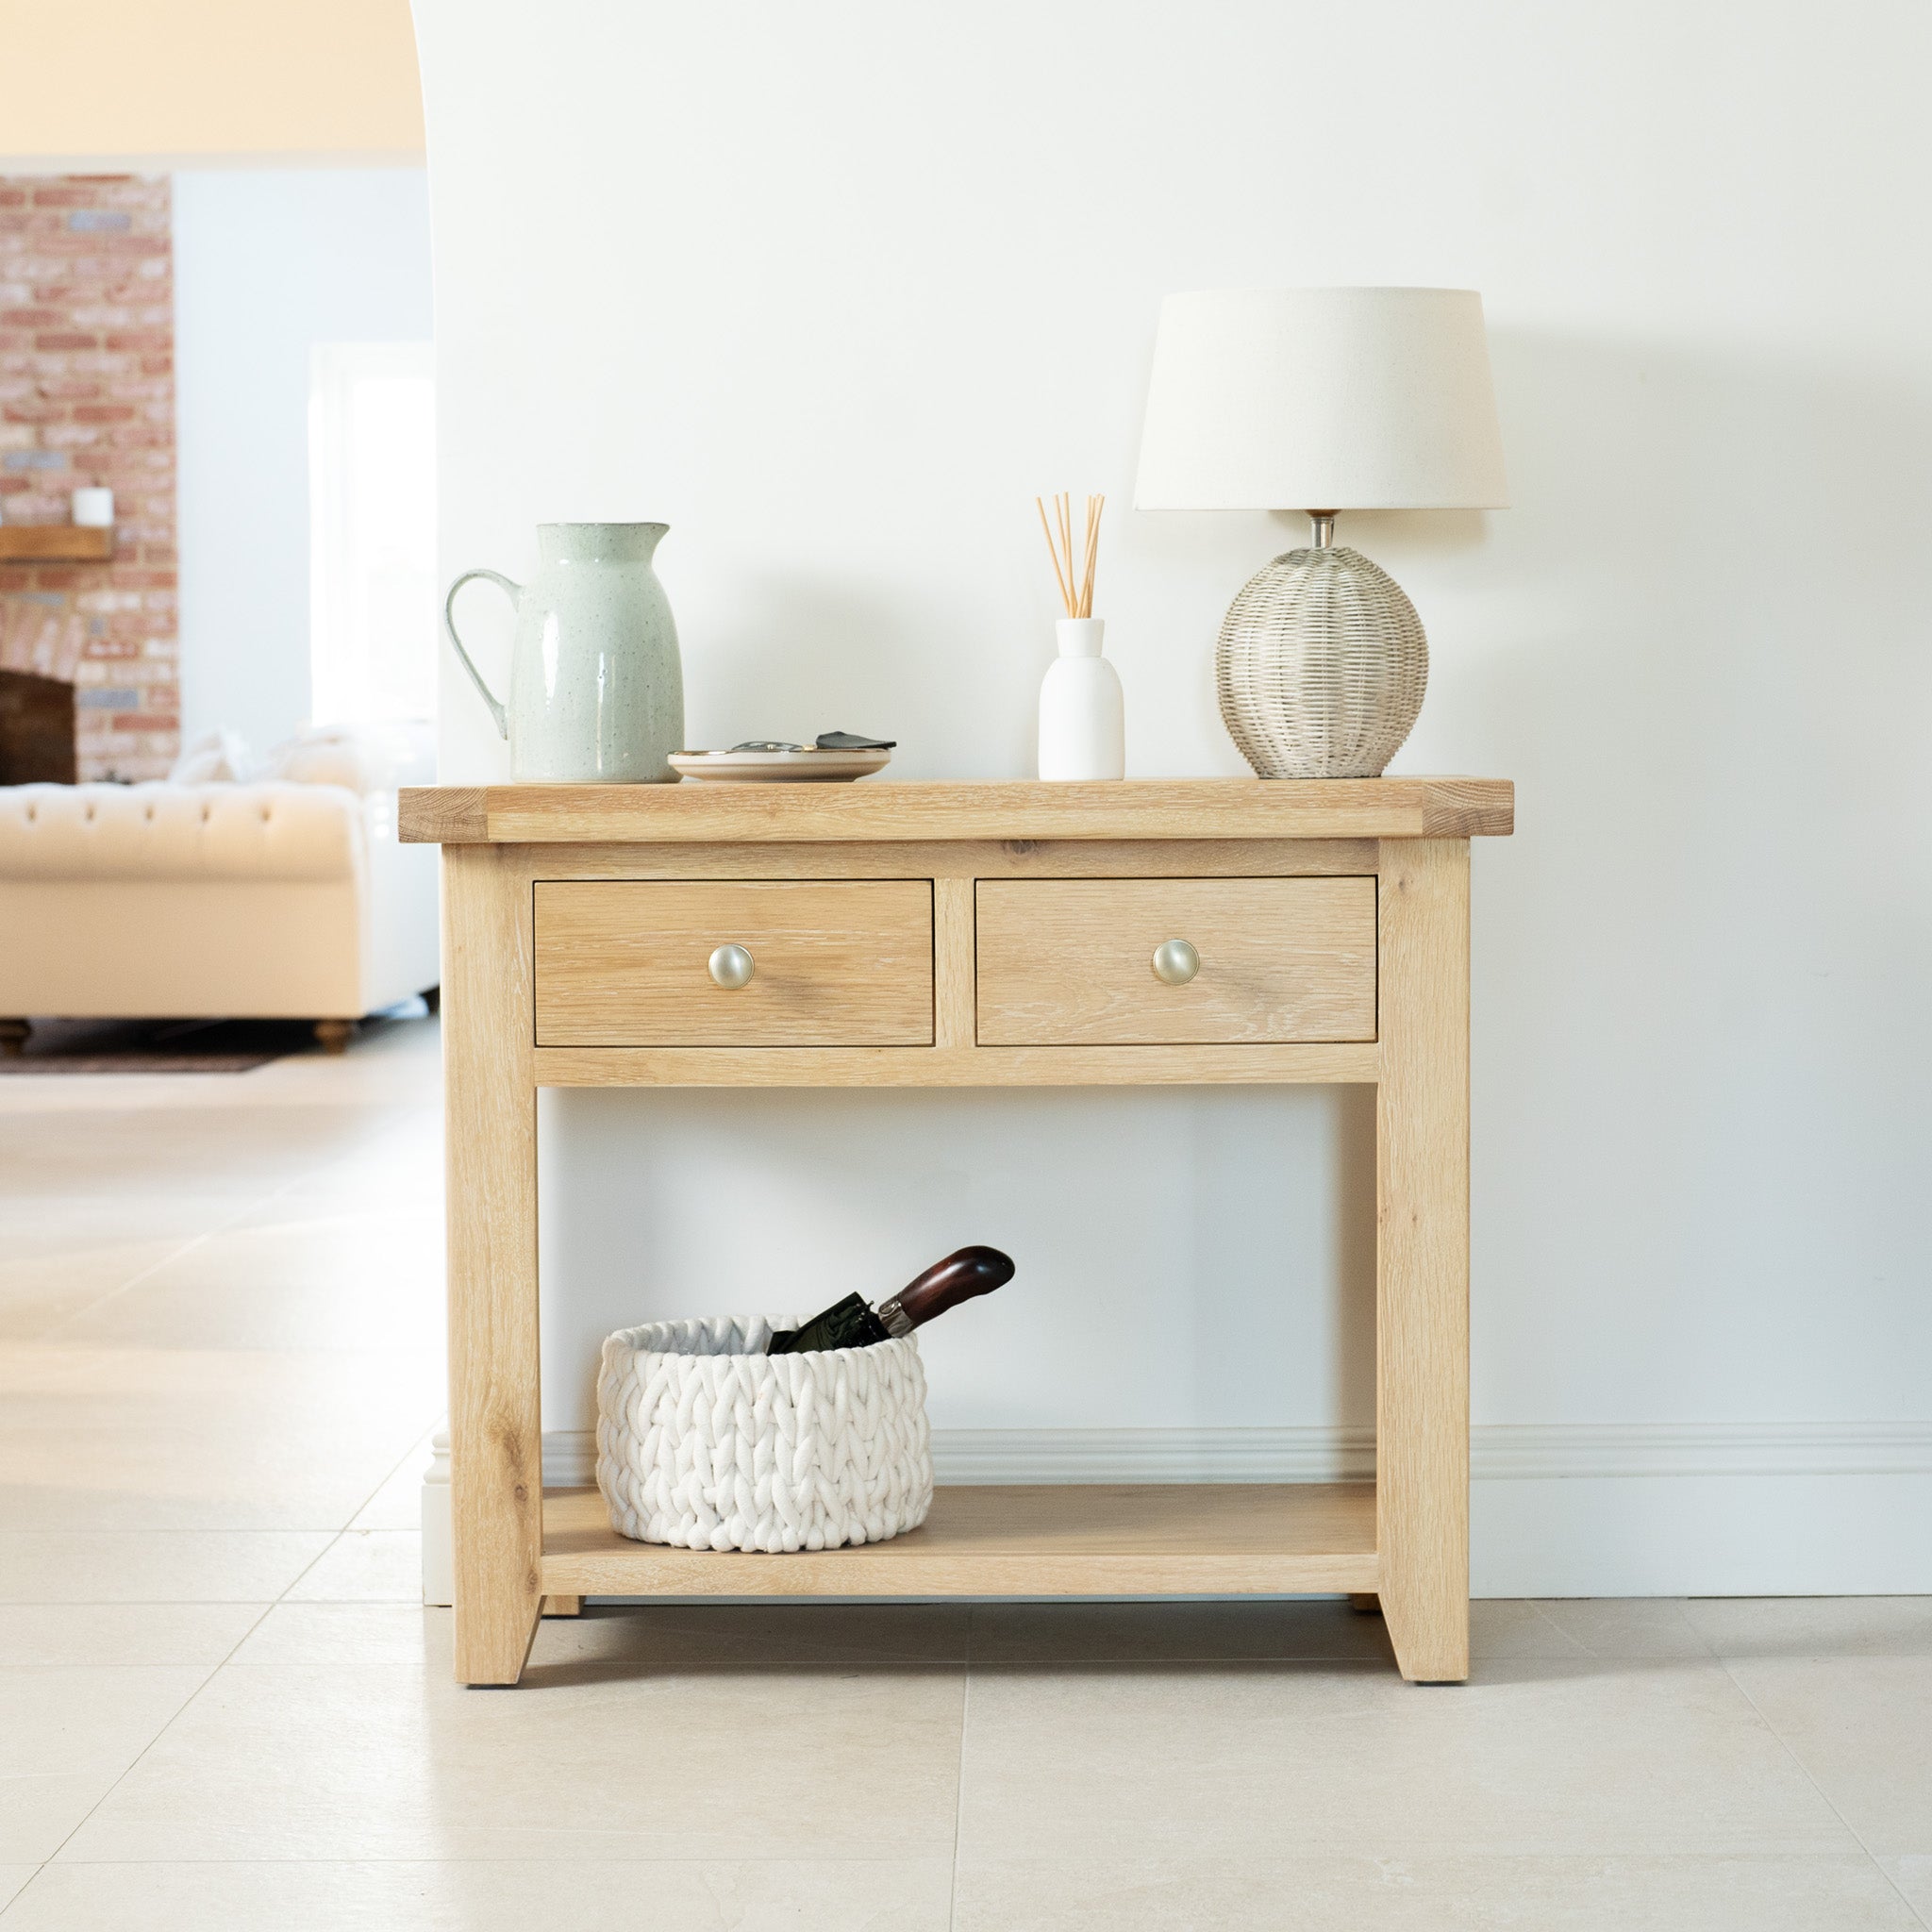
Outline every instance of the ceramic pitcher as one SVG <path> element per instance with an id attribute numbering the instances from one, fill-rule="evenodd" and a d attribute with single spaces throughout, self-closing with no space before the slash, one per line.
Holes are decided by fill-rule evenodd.
<path id="1" fill-rule="evenodd" d="M 684 741 L 681 668 L 674 617 L 651 560 L 668 525 L 648 524 L 549 524 L 538 525 L 540 569 L 526 586 L 488 569 L 467 570 L 453 582 L 445 601 L 444 623 L 448 638 L 511 750 L 512 777 L 519 782 L 676 782 L 667 759 Z M 485 578 L 506 591 L 517 613 L 507 706 L 486 685 L 457 634 L 452 608 L 457 592 L 473 578 Z"/>

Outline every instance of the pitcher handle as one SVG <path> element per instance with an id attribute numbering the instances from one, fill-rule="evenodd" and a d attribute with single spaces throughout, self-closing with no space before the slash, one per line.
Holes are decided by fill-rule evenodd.
<path id="1" fill-rule="evenodd" d="M 519 610 L 525 588 L 499 573 L 482 568 L 465 571 L 455 579 L 445 598 L 443 616 L 445 632 L 462 665 L 489 709 L 502 737 L 508 739 L 507 708 L 492 693 L 475 665 L 458 635 L 453 619 L 453 606 L 456 593 L 470 581 L 479 577 L 498 585 L 510 599 L 513 608 Z"/>

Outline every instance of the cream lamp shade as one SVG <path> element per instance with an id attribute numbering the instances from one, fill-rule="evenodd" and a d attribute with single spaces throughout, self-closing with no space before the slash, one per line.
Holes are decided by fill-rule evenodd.
<path id="1" fill-rule="evenodd" d="M 1508 502 L 1479 292 L 1395 287 L 1214 291 L 1170 295 L 1159 318 L 1135 498 L 1139 509 L 1501 508 Z"/>

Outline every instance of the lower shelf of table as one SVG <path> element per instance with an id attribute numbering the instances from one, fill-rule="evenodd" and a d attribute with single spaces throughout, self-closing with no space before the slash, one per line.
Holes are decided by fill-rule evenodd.
<path id="1" fill-rule="evenodd" d="M 543 1592 L 554 1595 L 785 1596 L 906 1597 L 1248 1594 L 1375 1591 L 1378 1582 L 1374 1484 L 941 1487 L 922 1528 L 881 1543 L 824 1552 L 774 1555 L 685 1550 L 630 1541 L 611 1530 L 602 1498 L 594 1489 L 550 1491 L 544 1501 Z"/>

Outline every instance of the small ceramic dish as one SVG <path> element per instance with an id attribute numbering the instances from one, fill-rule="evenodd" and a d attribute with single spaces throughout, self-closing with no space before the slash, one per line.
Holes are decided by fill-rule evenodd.
<path id="1" fill-rule="evenodd" d="M 720 783 L 848 782 L 879 772 L 891 761 L 889 749 L 841 750 L 810 748 L 788 751 L 760 751 L 675 752 L 668 761 L 683 778 L 696 782 Z"/>

